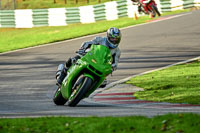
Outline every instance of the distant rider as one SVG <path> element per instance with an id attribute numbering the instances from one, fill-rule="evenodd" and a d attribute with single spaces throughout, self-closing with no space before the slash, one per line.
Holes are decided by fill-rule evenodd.
<path id="1" fill-rule="evenodd" d="M 56 74 L 57 84 L 59 87 L 62 83 L 62 82 L 66 76 L 67 75 L 67 71 L 73 63 L 74 64 L 79 59 L 87 53 L 87 49 L 89 49 L 90 48 L 92 44 L 99 45 L 103 45 L 107 47 L 111 50 L 111 52 L 113 59 L 112 65 L 113 71 L 117 69 L 119 59 L 121 54 L 120 50 L 118 46 L 120 42 L 121 38 L 121 33 L 119 29 L 114 27 L 107 29 L 107 36 L 105 37 L 97 37 L 94 39 L 90 41 L 84 42 L 79 50 L 76 53 L 78 54 L 74 57 L 72 57 L 67 60 L 65 64 L 65 66 L 62 64 L 58 66 L 61 67 L 63 66 L 62 71 L 59 67 Z M 105 79 L 105 83 L 104 81 L 103 86 L 106 86 L 107 81 Z"/>
<path id="2" fill-rule="evenodd" d="M 143 3 L 143 0 L 131 0 L 133 5 L 137 5 L 138 7 L 138 12 L 141 13 L 139 12 L 144 12 L 146 15 L 148 13 L 146 5 L 147 4 L 142 4 Z M 143 5 L 145 6 L 145 10 L 143 6 Z M 142 2 L 142 3 L 141 3 L 141 2 Z"/>
<path id="3" fill-rule="evenodd" d="M 145 13 L 148 14 L 149 14 L 148 9 L 148 5 L 150 1 L 151 0 L 140 0 L 140 4 L 141 3 Z"/>

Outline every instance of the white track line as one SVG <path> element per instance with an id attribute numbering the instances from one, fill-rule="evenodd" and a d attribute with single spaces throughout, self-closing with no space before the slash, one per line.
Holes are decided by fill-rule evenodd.
<path id="1" fill-rule="evenodd" d="M 119 80 L 115 82 L 113 82 L 109 84 L 104 88 L 99 89 L 94 92 L 90 95 L 88 99 L 90 99 L 90 100 L 97 94 L 103 92 L 103 91 L 111 88 L 119 84 L 120 84 L 124 83 L 132 78 L 146 74 L 161 70 L 168 68 L 172 66 L 173 66 L 186 63 L 194 61 L 200 59 L 200 56 L 198 56 L 198 57 L 183 61 L 169 65 L 167 65 L 167 66 L 152 70 L 141 73 L 136 75 L 130 76 L 126 78 Z"/>
<path id="2" fill-rule="evenodd" d="M 123 83 L 129 80 L 134 77 L 146 74 L 161 70 L 168 68 L 172 66 L 179 65 L 179 64 L 183 64 L 194 61 L 200 59 L 200 56 L 198 56 L 198 57 L 183 61 L 169 65 L 167 65 L 167 66 L 152 70 L 148 71 L 135 75 L 125 78 L 115 82 L 110 83 L 106 88 L 107 89 L 116 85 L 117 84 Z"/>
<path id="3" fill-rule="evenodd" d="M 94 35 L 89 35 L 81 37 L 68 40 L 57 42 L 45 44 L 43 45 L 35 46 L 27 48 L 20 49 L 6 52 L 2 53 L 0 53 L 0 55 L 9 54 L 7 53 L 12 53 L 25 50 L 36 48 L 50 46 L 50 45 L 54 45 L 62 43 L 69 42 L 85 38 L 87 38 L 103 34 L 107 33 L 105 32 L 101 32 L 103 33 L 92 34 Z M 154 23 L 163 21 L 179 17 L 192 14 L 192 12 L 188 12 L 190 13 L 185 13 L 183 14 L 170 16 L 164 19 L 152 21 L 153 22 L 142 23 L 144 24 L 139 24 L 135 25 L 122 28 L 119 29 L 121 30 L 125 30 L 130 28 L 134 28 L 135 27 L 144 25 Z"/>

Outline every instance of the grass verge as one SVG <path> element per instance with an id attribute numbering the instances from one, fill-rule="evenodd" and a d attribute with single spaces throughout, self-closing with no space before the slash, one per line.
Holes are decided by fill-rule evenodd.
<path id="1" fill-rule="evenodd" d="M 99 21 L 95 23 L 87 24 L 71 24 L 67 26 L 47 27 L 39 27 L 27 29 L 6 28 L 0 28 L 0 53 L 14 50 L 24 48 L 55 42 L 83 36 L 98 33 L 105 32 L 108 28 L 112 27 L 116 27 L 120 28 L 138 24 L 144 23 L 151 19 L 147 16 L 142 16 L 136 21 L 132 19 L 134 18 L 127 18 L 127 17 L 112 21 Z M 162 14 L 163 16 L 173 14 L 177 14 L 183 12 L 189 12 L 189 8 L 188 10 L 183 10 L 172 12 Z"/>
<path id="2" fill-rule="evenodd" d="M 151 118 L 144 117 L 140 116 L 122 117 L 89 117 L 85 118 L 79 117 L 81 118 L 67 117 L 57 117 L 35 118 L 11 119 L 0 119 L 0 133 L 17 133 L 21 132 L 26 133 L 56 133 L 60 132 L 71 133 L 75 132 L 76 133 L 103 133 L 101 132 L 108 133 L 127 133 L 131 132 L 144 133 L 160 133 L 164 132 L 169 133 L 198 133 L 200 130 L 200 114 L 170 114 L 162 116 L 158 116 Z"/>
<path id="3" fill-rule="evenodd" d="M 110 0 L 99 0 L 101 1 L 95 0 L 75 0 L 77 1 L 73 0 L 42 0 L 44 1 L 38 0 L 16 0 L 16 8 L 19 9 L 37 9 L 52 8 L 69 7 L 74 7 L 85 6 L 98 4 L 108 2 L 110 2 Z M 6 6 L 6 4 L 3 5 Z"/>
<path id="4" fill-rule="evenodd" d="M 126 82 L 145 89 L 145 91 L 141 91 L 134 94 L 138 99 L 166 102 L 177 103 L 179 103 L 200 104 L 200 83 L 199 85 L 200 77 L 200 60 L 184 64 L 173 66 L 169 68 L 162 70 L 154 72 L 133 78 L 129 81 Z"/>

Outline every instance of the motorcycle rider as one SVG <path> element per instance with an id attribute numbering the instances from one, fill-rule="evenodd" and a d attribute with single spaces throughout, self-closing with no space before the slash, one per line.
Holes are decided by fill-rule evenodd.
<path id="1" fill-rule="evenodd" d="M 147 4 L 142 1 L 146 1 L 144 0 L 131 0 L 133 4 L 133 5 L 137 5 L 138 7 L 138 12 L 140 13 L 141 12 L 145 12 L 143 13 L 148 14 L 148 11 Z"/>
<path id="2" fill-rule="evenodd" d="M 149 14 L 148 9 L 149 0 L 140 0 L 141 5 L 142 3 L 142 7 L 143 7 L 146 14 Z"/>
<path id="3" fill-rule="evenodd" d="M 99 45 L 103 45 L 107 47 L 111 50 L 111 53 L 113 58 L 112 67 L 114 72 L 117 68 L 118 62 L 121 54 L 120 50 L 118 46 L 120 42 L 121 38 L 121 32 L 118 28 L 112 27 L 107 30 L 107 36 L 105 37 L 97 37 L 94 39 L 90 41 L 84 42 L 79 50 L 76 53 L 78 54 L 74 57 L 72 57 L 67 60 L 65 64 L 65 67 L 63 64 L 59 65 L 58 69 L 56 74 L 57 84 L 59 87 L 62 83 L 62 82 L 67 75 L 67 71 L 70 67 L 72 64 L 76 63 L 76 61 L 86 54 L 88 49 L 90 48 L 92 44 Z M 107 82 L 107 80 L 105 80 L 101 86 L 106 86 Z"/>

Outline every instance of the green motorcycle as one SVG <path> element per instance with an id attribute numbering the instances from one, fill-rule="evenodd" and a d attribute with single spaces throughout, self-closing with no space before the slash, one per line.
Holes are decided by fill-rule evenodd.
<path id="1" fill-rule="evenodd" d="M 90 47 L 90 51 L 85 54 L 82 58 L 77 60 L 77 62 L 70 67 L 67 72 L 67 75 L 63 81 L 61 87 L 58 87 L 58 88 L 55 93 L 53 100 L 56 105 L 63 105 L 67 102 L 68 106 L 76 106 L 82 99 L 87 97 L 99 87 L 106 78 L 108 75 L 112 73 L 112 58 L 111 53 L 109 48 L 103 45 L 93 45 Z"/>

